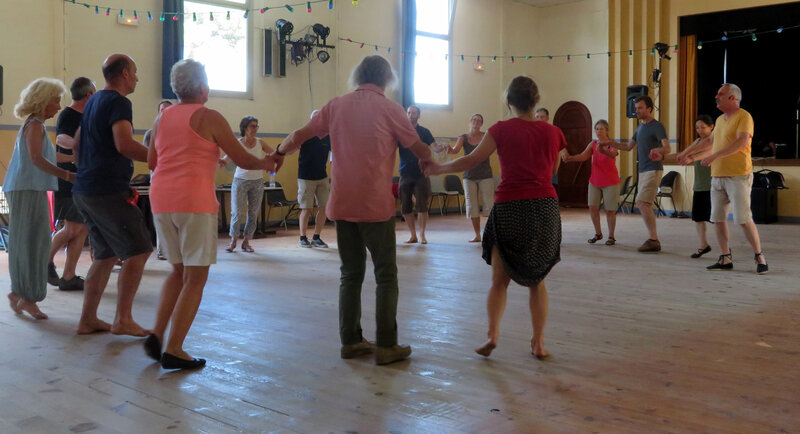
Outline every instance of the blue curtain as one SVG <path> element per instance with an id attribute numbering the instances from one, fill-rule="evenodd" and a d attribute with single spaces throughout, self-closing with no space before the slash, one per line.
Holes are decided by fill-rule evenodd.
<path id="1" fill-rule="evenodd" d="M 167 14 L 164 22 L 162 26 L 163 31 L 162 54 L 162 98 L 175 99 L 176 97 L 170 86 L 170 72 L 171 68 L 175 63 L 183 58 L 183 0 L 163 0 L 163 11 Z M 177 13 L 178 21 L 173 21 L 171 13 Z"/>
<path id="2" fill-rule="evenodd" d="M 414 94 L 414 76 L 415 60 L 416 56 L 415 51 L 416 25 L 416 0 L 403 0 L 403 7 L 404 18 L 403 49 L 405 53 L 402 57 L 403 62 L 402 99 L 402 103 L 405 108 L 415 103 Z"/>

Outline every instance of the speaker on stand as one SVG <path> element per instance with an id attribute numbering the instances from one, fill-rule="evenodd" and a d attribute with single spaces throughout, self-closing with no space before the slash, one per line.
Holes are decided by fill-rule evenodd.
<path id="1" fill-rule="evenodd" d="M 626 114 L 627 118 L 636 118 L 635 105 L 636 99 L 641 96 L 647 96 L 649 90 L 647 86 L 643 85 L 631 85 L 626 88 Z"/>

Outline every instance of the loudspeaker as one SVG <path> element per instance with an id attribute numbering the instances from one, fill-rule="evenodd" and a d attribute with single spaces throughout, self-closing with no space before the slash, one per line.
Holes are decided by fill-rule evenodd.
<path id="1" fill-rule="evenodd" d="M 2 106 L 3 102 L 3 68 L 4 67 L 0 66 L 0 106 Z"/>
<path id="2" fill-rule="evenodd" d="M 636 99 L 641 96 L 648 96 L 648 87 L 644 85 L 633 85 L 627 87 L 626 92 L 626 116 L 629 118 L 636 118 L 635 105 Z"/>
<path id="3" fill-rule="evenodd" d="M 272 74 L 272 63 L 273 59 L 272 50 L 273 46 L 272 33 L 272 29 L 265 29 L 264 36 L 264 75 L 268 76 Z"/>
<path id="4" fill-rule="evenodd" d="M 751 193 L 751 209 L 753 216 L 754 223 L 763 224 L 777 222 L 778 218 L 778 190 L 773 188 L 752 188 Z"/>

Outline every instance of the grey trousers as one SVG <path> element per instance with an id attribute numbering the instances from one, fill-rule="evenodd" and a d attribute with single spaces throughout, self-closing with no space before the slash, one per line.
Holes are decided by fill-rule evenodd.
<path id="1" fill-rule="evenodd" d="M 46 191 L 35 191 L 23 190 L 17 191 L 5 192 L 9 207 L 9 236 L 7 249 L 9 257 L 9 272 L 11 283 L 11 290 L 14 294 L 27 301 L 38 302 L 45 298 L 47 289 L 47 268 L 51 243 L 50 214 Z"/>
<path id="2" fill-rule="evenodd" d="M 231 238 L 238 236 L 243 218 L 243 209 L 246 201 L 247 210 L 243 233 L 245 238 L 252 239 L 256 228 L 257 217 L 260 209 L 264 194 L 264 179 L 248 180 L 234 177 L 231 188 L 231 221 L 229 234 Z"/>

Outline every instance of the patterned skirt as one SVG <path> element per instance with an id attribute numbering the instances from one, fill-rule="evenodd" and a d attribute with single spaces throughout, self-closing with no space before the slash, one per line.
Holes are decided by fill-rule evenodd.
<path id="1" fill-rule="evenodd" d="M 556 263 L 560 262 L 560 246 L 562 237 L 560 216 L 557 198 L 542 198 L 510 201 L 495 204 L 491 212 L 484 230 L 482 245 L 484 260 L 491 265 L 492 249 L 497 246 L 506 272 L 513 281 L 523 286 L 535 286 L 544 279 Z"/>

